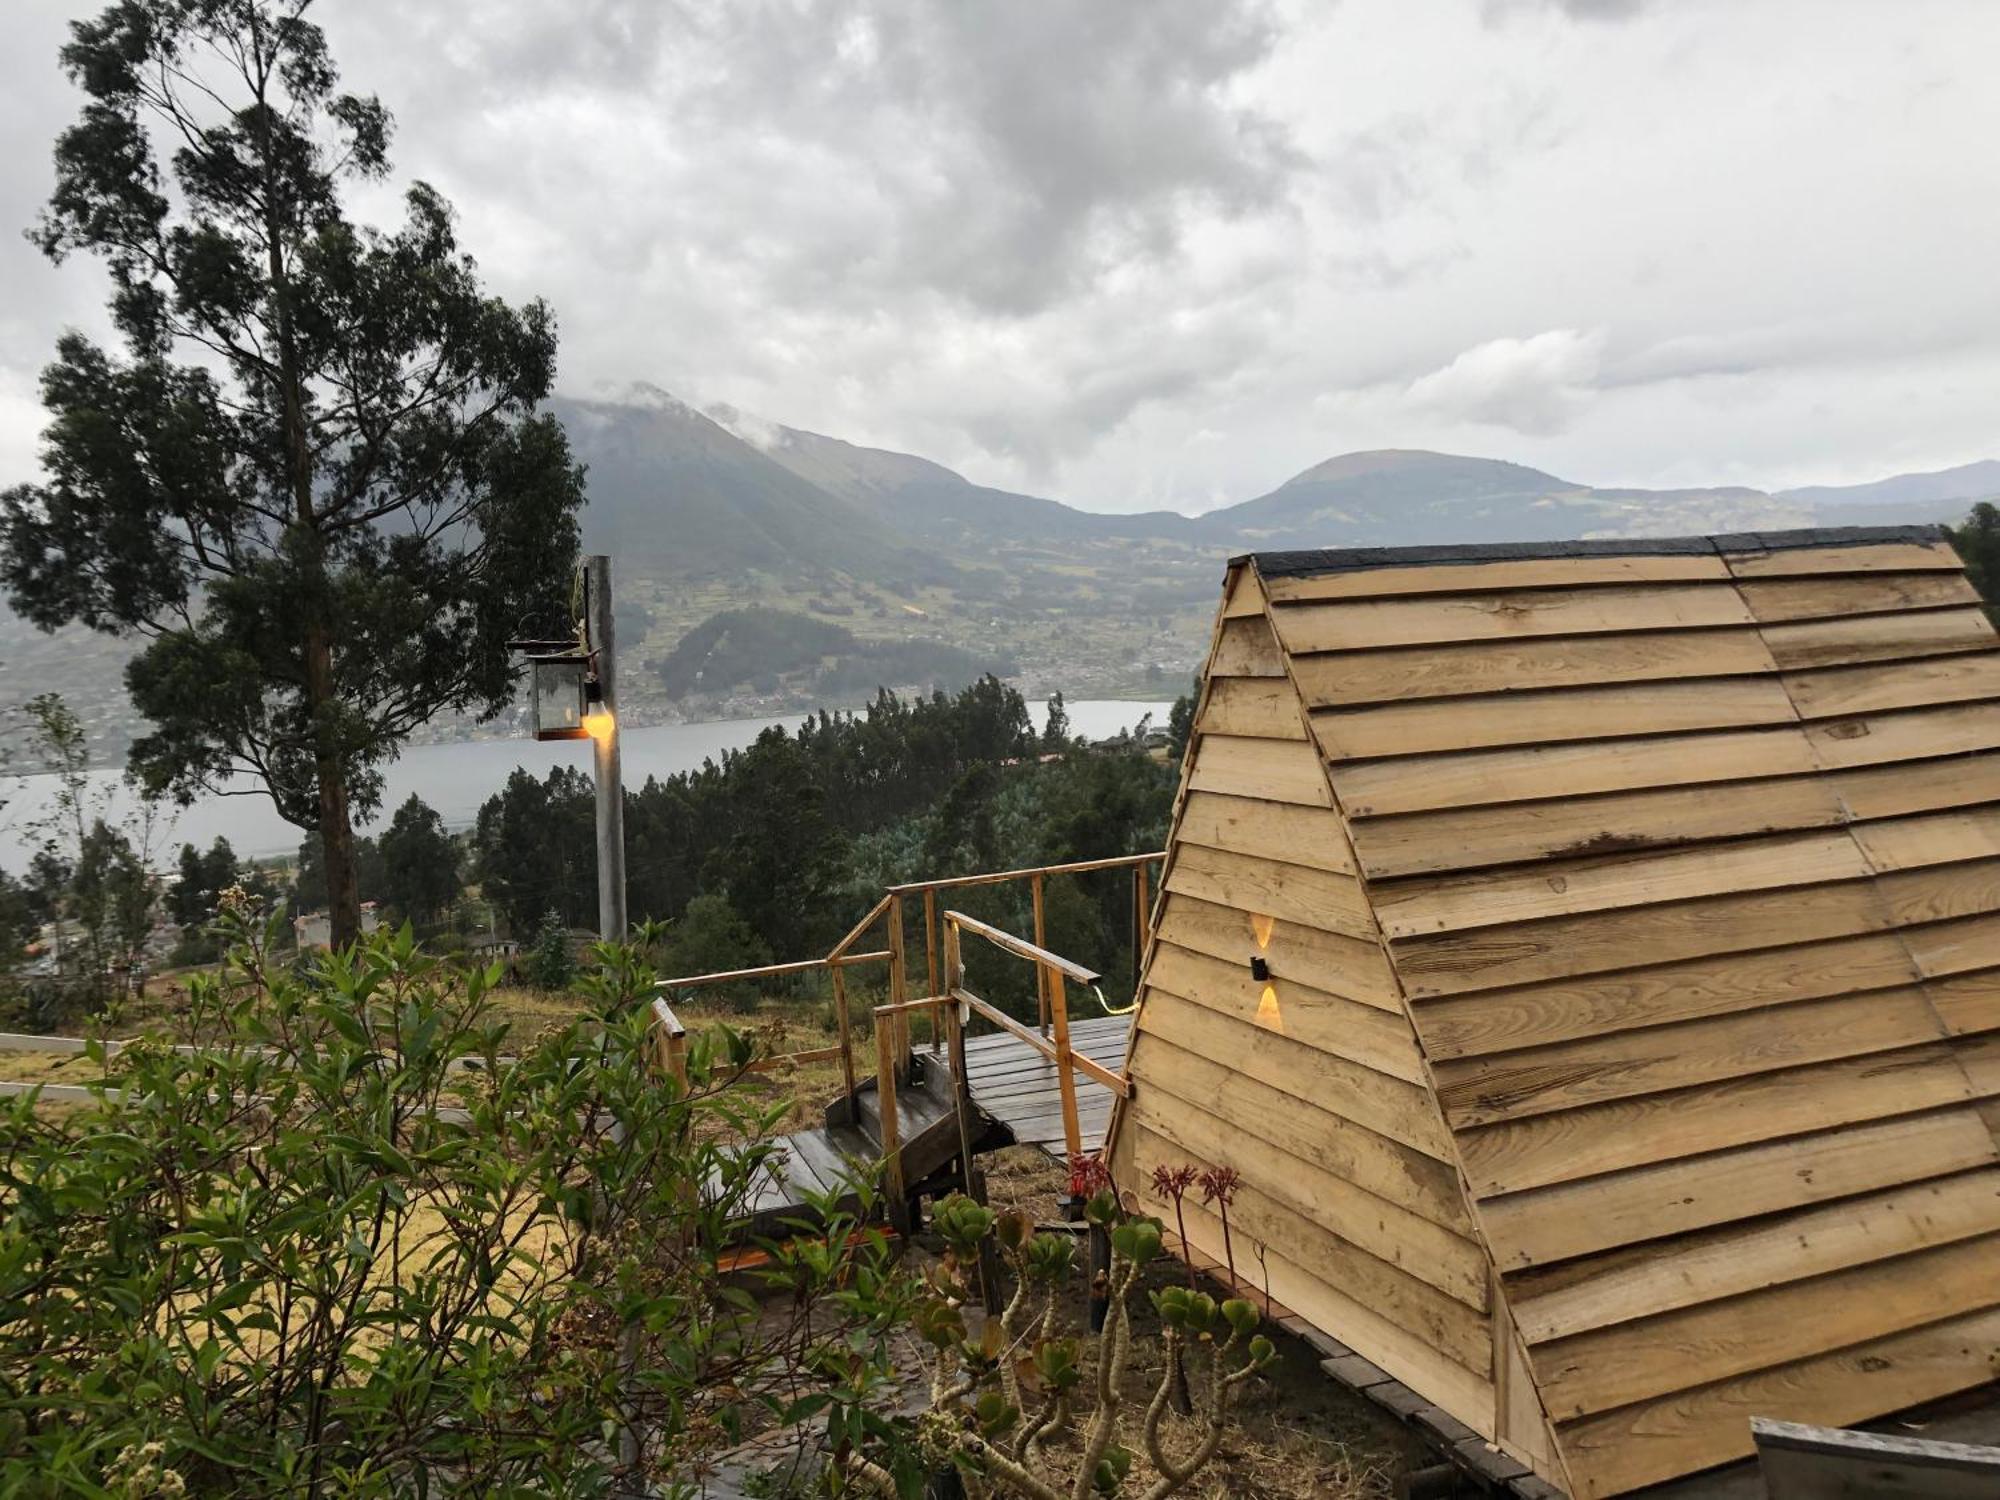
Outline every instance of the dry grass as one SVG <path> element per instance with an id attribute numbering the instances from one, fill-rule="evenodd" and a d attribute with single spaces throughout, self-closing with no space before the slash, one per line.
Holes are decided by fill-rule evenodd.
<path id="1" fill-rule="evenodd" d="M 28 1084 L 65 1084 L 84 1085 L 103 1080 L 106 1068 L 83 1053 L 18 1051 L 0 1051 L 0 1081 Z"/>

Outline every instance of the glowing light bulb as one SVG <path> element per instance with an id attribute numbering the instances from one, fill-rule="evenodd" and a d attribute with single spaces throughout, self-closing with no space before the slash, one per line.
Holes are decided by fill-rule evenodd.
<path id="1" fill-rule="evenodd" d="M 594 740 L 607 741 L 614 732 L 616 722 L 613 714 L 601 700 L 589 706 L 582 720 L 582 727 Z"/>

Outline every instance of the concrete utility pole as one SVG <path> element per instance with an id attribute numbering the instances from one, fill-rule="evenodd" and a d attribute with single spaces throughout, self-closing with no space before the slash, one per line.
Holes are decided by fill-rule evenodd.
<path id="1" fill-rule="evenodd" d="M 621 758 L 617 706 L 614 615 L 609 556 L 591 555 L 586 559 L 587 627 L 601 693 L 602 728 L 591 726 L 596 790 L 597 871 L 600 937 L 606 941 L 622 941 L 627 933 L 627 918 Z"/>

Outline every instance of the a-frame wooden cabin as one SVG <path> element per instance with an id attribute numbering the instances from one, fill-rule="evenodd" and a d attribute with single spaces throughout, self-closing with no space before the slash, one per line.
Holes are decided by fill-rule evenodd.
<path id="1" fill-rule="evenodd" d="M 1233 561 L 1204 678 L 1129 1064 L 1136 1091 L 1111 1126 L 1118 1186 L 1173 1222 L 1148 1179 L 1159 1164 L 1227 1164 L 1243 1175 L 1230 1226 L 1243 1277 L 1579 1499 L 1613 1495 L 1749 1454 L 1751 1415 L 1848 1425 L 1993 1380 L 2000 1325 L 2000 646 L 1953 551 L 1933 528 L 1545 545 L 1277 553 Z M 1192 1248 L 1220 1259 L 1221 1225 L 1190 1197 Z"/>

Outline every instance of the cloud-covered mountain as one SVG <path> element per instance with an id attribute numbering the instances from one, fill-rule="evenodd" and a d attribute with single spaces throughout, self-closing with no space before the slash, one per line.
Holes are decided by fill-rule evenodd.
<path id="1" fill-rule="evenodd" d="M 1197 541 L 1204 534 L 1190 519 L 1171 512 L 1109 514 L 1086 511 L 1056 501 L 978 485 L 946 467 L 918 456 L 853 444 L 834 437 L 763 422 L 727 407 L 712 408 L 710 416 L 789 471 L 858 507 L 905 536 L 948 545 L 1041 538 L 1047 540 L 1155 536 Z"/>
<path id="2" fill-rule="evenodd" d="M 1853 521 L 1860 507 L 1894 510 L 1894 519 L 1950 518 L 1964 508 L 1959 499 L 2000 491 L 2000 463 L 1972 465 L 1940 475 L 1901 476 L 1872 485 L 1772 493 L 1740 486 L 1653 490 L 1594 486 L 1502 460 L 1408 449 L 1345 453 L 1308 468 L 1264 495 L 1193 518 L 1169 512 L 1106 514 L 978 484 L 928 459 L 776 424 L 723 406 L 704 413 L 660 391 L 643 387 L 628 401 L 563 401 L 556 405 L 589 472 L 586 536 L 591 546 L 651 558 L 671 572 L 716 575 L 744 569 L 818 576 L 832 570 L 863 577 L 948 575 L 956 565 L 990 563 L 994 547 L 1049 551 L 1082 544 L 1099 556 L 1123 543 L 1217 557 L 1247 549 L 1668 535 Z"/>
<path id="3" fill-rule="evenodd" d="M 804 478 L 688 405 L 658 389 L 639 387 L 621 402 L 558 399 L 550 405 L 569 433 L 574 452 L 587 466 L 586 546 L 591 550 L 661 560 L 678 574 L 725 574 L 750 570 L 811 574 L 828 568 L 873 575 L 906 543 L 866 509 Z"/>

